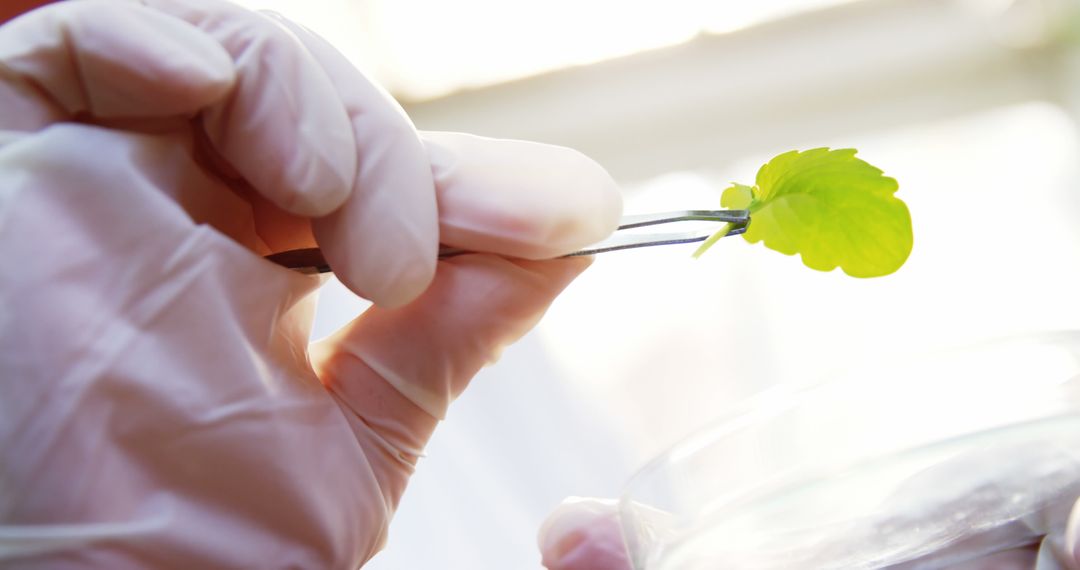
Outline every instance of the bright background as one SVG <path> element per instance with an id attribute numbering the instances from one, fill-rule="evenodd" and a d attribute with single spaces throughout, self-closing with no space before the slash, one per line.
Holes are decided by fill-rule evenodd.
<path id="1" fill-rule="evenodd" d="M 818 146 L 850 147 L 897 179 L 914 218 L 916 244 L 908 264 L 894 276 L 870 281 L 808 270 L 795 259 L 731 238 L 697 262 L 688 258 L 693 246 L 606 254 L 559 299 L 538 328 L 477 377 L 436 434 L 401 506 L 386 549 L 367 567 L 377 569 L 538 568 L 534 534 L 545 515 L 566 495 L 614 496 L 637 467 L 738 400 L 779 382 L 814 381 L 855 360 L 1015 333 L 1080 327 L 1080 139 L 1077 128 L 1080 65 L 1074 42 L 1077 6 L 1070 0 L 803 0 L 626 2 L 613 0 L 551 0 L 543 3 L 484 0 L 310 0 L 306 2 L 247 0 L 245 4 L 277 10 L 322 34 L 397 95 L 419 128 L 538 140 L 576 147 L 604 164 L 623 185 L 628 213 L 718 206 L 719 191 L 731 180 L 752 183 L 758 165 L 780 151 Z M 333 282 L 325 291 L 314 333 L 320 337 L 364 309 L 365 305 Z"/>

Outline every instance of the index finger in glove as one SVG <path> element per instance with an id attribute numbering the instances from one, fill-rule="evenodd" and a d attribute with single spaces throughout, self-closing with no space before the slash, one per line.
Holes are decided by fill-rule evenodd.
<path id="1" fill-rule="evenodd" d="M 411 122 L 404 112 L 390 96 L 356 69 L 343 55 L 322 38 L 283 18 L 269 14 L 280 24 L 296 35 L 326 72 L 346 110 L 359 151 L 358 167 L 350 196 L 343 206 L 329 215 L 313 221 L 312 228 L 320 246 L 338 278 L 352 290 L 382 306 L 398 306 L 414 299 L 428 286 L 434 276 L 439 236 L 436 194 L 427 155 Z"/>
<path id="2" fill-rule="evenodd" d="M 215 150 L 258 191 L 285 211 L 304 216 L 323 216 L 335 210 L 349 197 L 355 177 L 358 151 L 347 112 L 331 80 L 298 38 L 271 18 L 228 3 L 210 0 L 142 0 L 146 6 L 171 15 L 194 26 L 220 44 L 231 59 L 237 75 L 237 82 L 227 96 L 204 111 L 203 127 Z"/>

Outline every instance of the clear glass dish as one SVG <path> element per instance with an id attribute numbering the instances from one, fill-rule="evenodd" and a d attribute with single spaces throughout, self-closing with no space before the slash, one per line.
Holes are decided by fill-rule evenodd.
<path id="1" fill-rule="evenodd" d="M 620 502 L 620 518 L 636 570 L 744 568 L 933 568 L 996 551 L 1039 542 L 1043 535 L 1065 526 L 1068 513 L 1080 492 L 1080 331 L 1013 338 L 937 353 L 909 362 L 880 362 L 810 388 L 778 388 L 742 404 L 715 424 L 681 442 L 651 462 L 631 480 Z"/>

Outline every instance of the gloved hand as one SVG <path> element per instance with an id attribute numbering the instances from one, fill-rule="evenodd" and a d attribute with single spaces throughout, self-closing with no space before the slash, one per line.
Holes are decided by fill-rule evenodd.
<path id="1" fill-rule="evenodd" d="M 602 238 L 614 228 L 620 209 L 617 190 L 604 170 L 574 151 L 542 145 L 435 133 L 418 135 L 397 105 L 321 39 L 285 21 L 212 0 L 84 1 L 52 5 L 0 27 L 0 508 L 0 566 L 7 568 L 355 568 L 383 545 L 388 523 L 428 436 L 475 372 L 536 322 L 554 296 L 589 263 L 579 258 L 542 261 Z M 329 339 L 308 347 L 314 292 L 323 280 L 277 267 L 261 256 L 317 243 L 344 284 L 377 304 Z M 435 261 L 438 242 L 483 253 Z"/>

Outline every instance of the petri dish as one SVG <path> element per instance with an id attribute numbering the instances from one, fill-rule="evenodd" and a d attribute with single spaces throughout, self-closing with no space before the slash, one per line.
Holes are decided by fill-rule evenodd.
<path id="1" fill-rule="evenodd" d="M 631 479 L 620 501 L 619 516 L 635 570 L 688 570 L 726 568 L 866 568 L 939 568 L 1002 550 L 1039 543 L 1045 535 L 1063 529 L 1080 492 L 1080 332 L 1057 332 L 995 340 L 907 359 L 873 362 L 809 387 L 779 386 L 739 405 L 712 424 L 658 456 Z"/>

